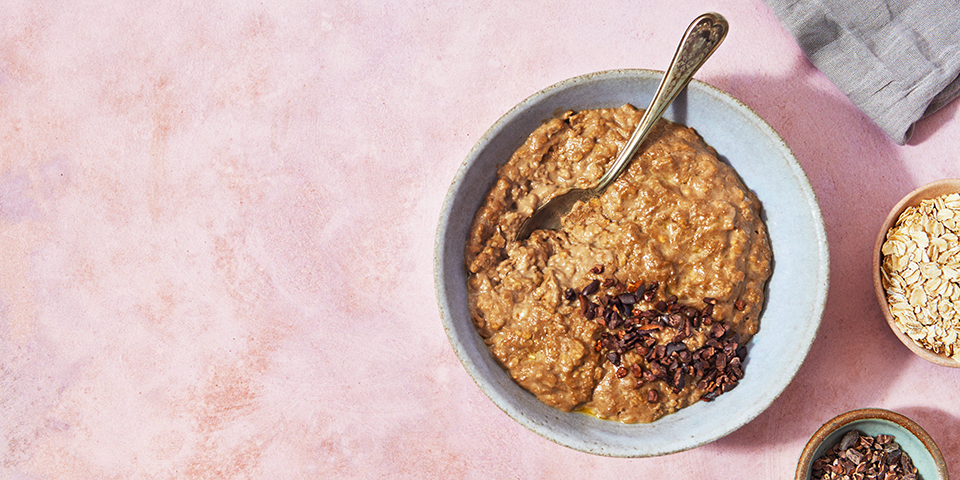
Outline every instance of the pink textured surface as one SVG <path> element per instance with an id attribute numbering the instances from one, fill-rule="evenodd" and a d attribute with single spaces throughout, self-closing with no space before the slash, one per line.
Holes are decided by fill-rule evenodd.
<path id="1" fill-rule="evenodd" d="M 35 2 L 10 0 L 0 15 L 0 478 L 329 478 L 333 477 L 470 478 L 554 478 L 668 475 L 672 478 L 789 478 L 807 438 L 827 419 L 850 409 L 875 405 L 907 414 L 925 427 L 960 473 L 960 373 L 916 359 L 887 329 L 872 292 L 869 251 L 886 212 L 903 194 L 930 180 L 960 176 L 958 103 L 921 122 L 910 145 L 897 147 L 810 64 L 760 0 L 657 2 L 398 2 L 333 0 L 317 2 Z M 712 9 L 729 19 L 732 33 L 697 76 L 739 98 L 779 131 L 806 170 L 821 204 L 831 248 L 831 287 L 820 333 L 797 377 L 775 403 L 751 423 L 718 442 L 658 459 L 612 459 L 581 454 L 550 443 L 517 425 L 487 400 L 461 367 L 443 333 L 434 296 L 432 268 L 435 226 L 449 182 L 472 145 L 499 116 L 528 95 L 561 79 L 609 68 L 664 68 L 689 20 Z"/>

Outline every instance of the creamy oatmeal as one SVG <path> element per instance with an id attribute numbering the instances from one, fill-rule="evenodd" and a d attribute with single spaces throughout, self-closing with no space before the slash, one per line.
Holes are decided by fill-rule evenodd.
<path id="1" fill-rule="evenodd" d="M 579 411 L 628 423 L 651 422 L 701 399 L 709 400 L 734 387 L 743 375 L 744 346 L 756 332 L 771 266 L 771 253 L 758 199 L 693 129 L 661 119 L 630 167 L 600 197 L 577 205 L 562 221 L 561 231 L 537 230 L 521 243 L 514 240 L 521 223 L 543 202 L 572 187 L 594 186 L 639 121 L 643 112 L 627 105 L 620 108 L 569 112 L 540 126 L 498 171 L 497 180 L 474 219 L 465 250 L 471 317 L 490 351 L 517 383 L 549 405 L 565 411 Z"/>

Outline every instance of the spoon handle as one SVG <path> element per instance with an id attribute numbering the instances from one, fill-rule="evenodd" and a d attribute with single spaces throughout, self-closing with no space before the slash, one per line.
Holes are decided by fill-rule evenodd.
<path id="1" fill-rule="evenodd" d="M 694 20 L 687 29 L 651 103 L 638 125 L 618 155 L 614 163 L 603 176 L 594 190 L 602 191 L 620 175 L 633 158 L 640 146 L 666 109 L 677 96 L 688 84 L 695 73 L 713 53 L 727 35 L 728 24 L 724 17 L 716 13 L 705 13 Z"/>

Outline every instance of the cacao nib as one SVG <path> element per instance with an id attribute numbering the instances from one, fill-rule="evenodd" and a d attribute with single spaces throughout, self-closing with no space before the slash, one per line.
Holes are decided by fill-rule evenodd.
<path id="1" fill-rule="evenodd" d="M 608 353 L 606 357 L 608 361 L 615 365 L 619 366 L 620 364 L 620 356 L 616 351 L 612 351 Z"/>
<path id="2" fill-rule="evenodd" d="M 659 395 L 657 390 L 652 389 L 648 391 L 647 396 L 647 401 L 650 403 L 658 403 L 659 401 Z"/>
<path id="3" fill-rule="evenodd" d="M 566 289 L 563 295 L 569 301 L 579 300 L 581 315 L 603 327 L 594 349 L 616 368 L 614 372 L 619 379 L 631 374 L 636 380 L 636 388 L 656 380 L 663 380 L 675 395 L 684 389 L 689 375 L 691 384 L 702 392 L 701 400 L 711 401 L 719 395 L 735 388 L 744 375 L 743 362 L 747 351 L 738 334 L 725 322 L 714 320 L 713 315 L 717 300 L 709 297 L 703 299 L 703 309 L 680 303 L 676 295 L 670 295 L 655 281 L 645 287 L 639 280 L 626 285 L 611 278 L 592 280 L 578 292 L 573 288 Z M 706 336 L 703 346 L 693 350 L 684 342 Z M 633 351 L 638 355 L 639 361 L 628 363 L 624 354 Z M 657 395 L 657 402 L 661 401 L 658 390 L 650 389 L 647 395 Z M 590 272 L 599 275 L 604 272 L 601 264 Z M 884 458 L 896 463 L 900 460 L 884 453 Z M 666 297 L 657 298 L 659 293 Z"/>
<path id="4" fill-rule="evenodd" d="M 619 295 L 618 299 L 622 304 L 626 305 L 630 305 L 635 304 L 637 300 L 636 296 L 632 293 L 627 292 Z"/>
<path id="5" fill-rule="evenodd" d="M 665 355 L 669 356 L 673 354 L 682 350 L 686 351 L 686 345 L 682 342 L 674 342 L 667 345 L 665 351 Z"/>
<path id="6" fill-rule="evenodd" d="M 600 281 L 595 279 L 585 287 L 581 290 L 582 295 L 587 296 L 594 294 L 598 291 L 600 285 Z"/>
<path id="7" fill-rule="evenodd" d="M 819 480 L 824 479 L 864 478 L 889 480 L 890 479 L 916 480 L 920 477 L 907 452 L 903 451 L 891 435 L 881 434 L 874 437 L 868 436 L 857 430 L 850 430 L 839 441 L 831 446 L 819 457 L 815 459 L 811 466 L 811 478 Z"/>

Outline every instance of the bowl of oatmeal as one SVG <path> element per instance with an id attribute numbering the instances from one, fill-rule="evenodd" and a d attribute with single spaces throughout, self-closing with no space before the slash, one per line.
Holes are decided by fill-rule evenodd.
<path id="1" fill-rule="evenodd" d="M 444 327 L 460 362 L 485 394 L 512 419 L 545 438 L 577 450 L 606 456 L 635 457 L 662 455 L 693 448 L 729 434 L 761 413 L 786 387 L 804 359 L 819 325 L 827 290 L 829 259 L 820 210 L 805 174 L 776 132 L 746 106 L 716 88 L 695 80 L 665 113 L 663 120 L 626 173 L 599 198 L 572 210 L 560 231 L 538 231 L 519 243 L 511 232 L 538 204 L 578 181 L 587 182 L 601 172 L 655 92 L 663 73 L 646 70 L 617 70 L 584 75 L 555 84 L 524 100 L 495 123 L 474 146 L 454 178 L 442 209 L 435 249 L 435 285 Z"/>
<path id="2" fill-rule="evenodd" d="M 942 366 L 960 367 L 960 240 L 960 179 L 943 179 L 920 187 L 903 197 L 891 210 L 881 227 L 873 251 L 874 286 L 881 309 L 888 324 L 898 339 L 914 353 L 928 361 Z"/>

